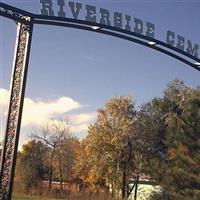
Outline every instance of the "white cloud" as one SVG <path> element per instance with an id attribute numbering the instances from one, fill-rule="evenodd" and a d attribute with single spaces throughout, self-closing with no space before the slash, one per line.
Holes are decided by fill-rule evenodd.
<path id="1" fill-rule="evenodd" d="M 95 112 L 93 113 L 86 113 L 84 114 L 70 115 L 69 118 L 72 123 L 73 121 L 77 124 L 80 124 L 93 121 L 96 117 L 96 113 Z"/>
<path id="2" fill-rule="evenodd" d="M 88 124 L 84 123 L 85 124 L 79 124 L 71 125 L 70 132 L 71 130 L 71 132 L 76 134 L 77 133 L 84 132 L 88 130 Z"/>
<path id="3" fill-rule="evenodd" d="M 27 98 L 25 100 L 23 117 L 22 122 L 22 126 L 26 126 L 32 124 L 38 124 L 38 125 L 58 115 L 61 115 L 69 111 L 80 108 L 81 106 L 79 103 L 68 97 L 60 97 L 60 98 L 50 101 L 35 101 L 31 99 Z"/>
<path id="4" fill-rule="evenodd" d="M 25 98 L 24 103 L 24 108 L 22 120 L 22 127 L 25 127 L 31 125 L 39 125 L 46 121 L 50 120 L 52 118 L 56 117 L 57 115 L 61 115 L 69 111 L 80 108 L 81 107 L 80 103 L 76 101 L 69 97 L 60 97 L 60 98 L 49 101 L 36 101 L 29 98 Z M 1 112 L 2 112 L 4 116 L 4 118 L 7 113 L 6 109 L 9 101 L 9 94 L 8 90 L 2 89 L 0 89 L 0 97 Z"/>
<path id="5" fill-rule="evenodd" d="M 0 110 L 2 115 L 3 113 L 4 115 L 6 114 L 2 112 L 4 111 L 5 113 L 5 110 L 7 107 L 9 100 L 9 92 L 7 90 L 0 88 L 0 106 L 1 110 Z"/>
<path id="6" fill-rule="evenodd" d="M 22 127 L 23 137 L 28 134 L 27 130 L 30 131 L 31 127 L 35 127 L 39 126 L 48 121 L 52 119 L 57 119 L 61 118 L 65 121 L 65 116 L 70 122 L 70 131 L 76 135 L 82 138 L 87 134 L 88 125 L 94 121 L 97 114 L 94 112 L 88 113 L 70 114 L 66 113 L 73 110 L 82 108 L 82 105 L 78 102 L 69 97 L 64 97 L 59 98 L 47 101 L 38 100 L 34 100 L 30 98 L 25 98 L 24 103 L 24 108 L 22 122 Z M 0 88 L 0 106 L 1 108 L 0 113 L 1 115 L 0 120 L 2 120 L 2 126 L 5 126 L 5 121 L 7 113 L 7 108 L 9 100 L 9 91 L 4 89 Z M 1 136 L 3 132 L 1 128 Z M 25 139 L 22 140 L 25 141 Z"/>
<path id="7" fill-rule="evenodd" d="M 70 129 L 72 133 L 78 133 L 82 132 L 82 133 L 87 131 L 88 129 L 88 125 L 93 122 L 94 122 L 95 119 L 97 114 L 92 112 L 92 113 L 79 114 L 75 115 L 71 115 L 70 114 L 69 119 L 71 123 L 71 129 Z"/>

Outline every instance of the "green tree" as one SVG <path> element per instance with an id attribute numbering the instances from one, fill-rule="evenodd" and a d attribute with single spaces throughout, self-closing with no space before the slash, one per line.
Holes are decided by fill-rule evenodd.
<path id="1" fill-rule="evenodd" d="M 21 153 L 19 155 L 18 159 L 17 172 L 19 173 L 18 176 L 21 181 L 24 185 L 24 188 L 26 192 L 31 192 L 33 188 L 34 189 L 41 186 L 40 185 L 41 183 L 47 175 L 48 171 L 48 169 L 46 161 L 46 157 L 48 150 L 49 150 L 47 146 L 40 142 L 39 141 L 32 140 L 27 143 L 28 144 L 23 144 Z"/>
<path id="2" fill-rule="evenodd" d="M 200 139 L 200 88 L 194 89 L 183 84 L 185 83 L 176 80 L 169 84 L 162 98 L 156 98 L 149 103 L 143 106 L 138 115 L 137 122 L 139 131 L 140 131 L 142 139 L 141 146 L 144 150 L 142 155 L 145 155 L 147 167 L 145 172 L 148 174 L 162 186 L 163 190 L 162 194 L 159 198 L 175 200 L 198 200 L 200 196 Z M 145 143 L 145 137 L 149 139 L 149 143 Z M 156 194 L 154 194 L 151 199 L 156 199 Z"/>
<path id="3" fill-rule="evenodd" d="M 166 126 L 165 122 L 166 118 L 166 114 L 168 111 L 165 107 L 165 106 L 162 99 L 160 98 L 154 98 L 152 101 L 142 105 L 137 113 L 137 117 L 136 128 L 138 138 L 137 139 L 137 144 L 138 150 L 143 157 L 144 158 L 142 163 L 141 164 L 142 172 L 147 175 L 151 174 L 155 180 L 155 175 L 157 180 L 160 176 L 164 172 L 160 171 L 161 174 L 158 173 L 157 168 L 160 163 L 164 164 L 167 160 L 167 153 L 168 147 L 166 139 Z"/>
<path id="4" fill-rule="evenodd" d="M 184 200 L 196 200 L 200 198 L 200 89 L 193 89 L 184 85 L 183 83 L 179 82 L 175 82 L 168 86 L 168 90 L 166 91 L 165 96 L 166 100 L 173 101 L 174 105 L 174 109 L 169 112 L 166 120 L 167 128 L 168 159 L 168 161 L 165 173 L 166 175 L 162 180 L 165 184 L 166 189 L 170 192 L 171 199 Z M 173 95 L 176 93 L 175 97 Z"/>

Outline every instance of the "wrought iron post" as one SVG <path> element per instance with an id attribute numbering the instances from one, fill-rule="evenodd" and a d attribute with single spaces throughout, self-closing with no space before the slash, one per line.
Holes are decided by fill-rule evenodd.
<path id="1" fill-rule="evenodd" d="M 11 83 L 10 96 L 10 101 L 7 119 L 6 131 L 4 140 L 3 145 L 3 149 L 0 170 L 0 200 L 10 200 L 12 195 L 12 191 L 14 178 L 14 174 L 16 162 L 18 144 L 20 131 L 21 122 L 23 106 L 25 90 L 26 81 L 30 51 L 33 26 L 32 18 L 28 16 L 23 16 L 17 15 L 16 19 L 17 25 L 17 35 L 15 51 L 15 55 L 13 65 L 13 71 Z"/>

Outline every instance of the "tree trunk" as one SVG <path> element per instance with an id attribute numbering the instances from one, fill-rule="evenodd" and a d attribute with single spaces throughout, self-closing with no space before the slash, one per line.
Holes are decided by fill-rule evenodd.
<path id="1" fill-rule="evenodd" d="M 166 196 L 166 192 L 164 188 L 163 191 L 163 199 L 166 200 L 167 199 Z"/>
<path id="2" fill-rule="evenodd" d="M 52 180 L 53 168 L 53 162 L 54 152 L 54 148 L 51 154 L 50 163 L 49 177 L 49 185 L 48 188 L 50 192 L 51 189 Z"/>
<path id="3" fill-rule="evenodd" d="M 93 199 L 92 198 L 92 194 L 93 192 L 90 188 L 89 196 L 89 200 Z"/>
<path id="4" fill-rule="evenodd" d="M 115 195 L 114 186 L 114 182 L 112 180 L 111 187 L 111 197 L 113 200 Z"/>
<path id="5" fill-rule="evenodd" d="M 60 190 L 63 191 L 63 181 L 62 168 L 62 157 L 60 153 L 59 154 L 59 166 L 60 180 Z"/>
<path id="6" fill-rule="evenodd" d="M 136 178 L 135 189 L 134 200 L 137 200 L 137 192 L 139 179 L 139 175 L 138 174 Z"/>
<path id="7" fill-rule="evenodd" d="M 126 164 L 124 164 L 123 172 L 122 185 L 122 200 L 125 200 L 126 198 Z"/>

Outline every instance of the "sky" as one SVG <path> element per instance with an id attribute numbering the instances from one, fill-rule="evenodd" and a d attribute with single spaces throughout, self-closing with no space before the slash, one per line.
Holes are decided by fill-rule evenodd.
<path id="1" fill-rule="evenodd" d="M 34 28 L 26 89 L 25 100 L 20 139 L 20 145 L 27 141 L 33 128 L 41 126 L 44 122 L 52 119 L 63 120 L 69 119 L 71 123 L 71 132 L 81 138 L 86 137 L 88 125 L 94 121 L 96 117 L 96 110 L 101 107 L 111 98 L 121 96 L 132 96 L 135 103 L 136 107 L 150 100 L 154 97 L 162 96 L 164 90 L 169 82 L 177 78 L 185 82 L 184 83 L 193 87 L 200 86 L 200 72 L 166 55 L 146 47 L 124 40 L 101 34 L 63 27 L 35 25 Z M 138 1 L 134 0 L 113 0 L 83 1 L 79 0 L 78 2 L 108 9 L 112 12 L 117 11 L 140 19 L 144 22 L 148 21 L 155 24 L 155 38 L 165 42 L 166 32 L 170 30 L 190 40 L 194 43 L 200 44 L 200 30 L 199 25 L 200 15 L 199 10 L 200 4 L 200 0 L 189 0 L 185 1 L 167 0 L 142 0 Z M 12 20 L 0 17 L 0 104 L 1 108 L 0 113 L 0 142 L 4 136 L 8 102 L 9 100 L 9 90 L 16 34 L 16 24 Z M 40 13 L 40 5 L 39 0 L 1 0 L 1 2 L 38 14 Z"/>

